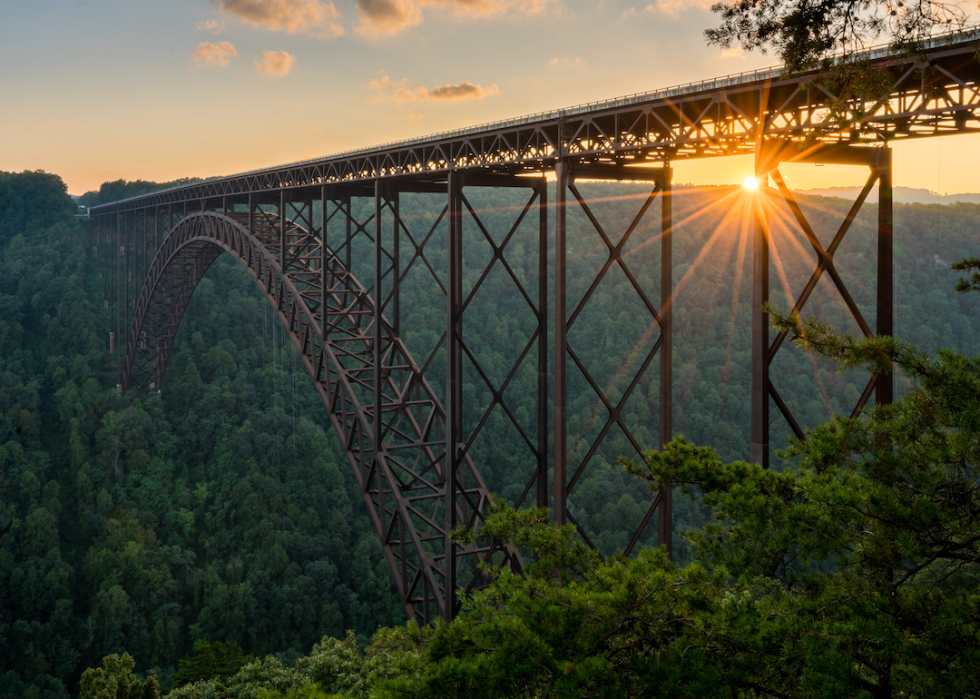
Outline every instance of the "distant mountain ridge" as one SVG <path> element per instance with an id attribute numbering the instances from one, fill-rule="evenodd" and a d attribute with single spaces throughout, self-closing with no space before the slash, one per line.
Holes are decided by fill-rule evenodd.
<path id="1" fill-rule="evenodd" d="M 943 205 L 953 204 L 958 202 L 976 204 L 980 204 L 980 193 L 940 194 L 923 188 L 893 187 L 893 202 L 902 203 L 944 204 Z M 833 187 L 831 188 L 800 190 L 793 190 L 803 194 L 830 197 L 837 197 L 854 200 L 861 191 L 862 187 Z M 871 196 L 877 198 L 877 185 L 872 190 Z"/>

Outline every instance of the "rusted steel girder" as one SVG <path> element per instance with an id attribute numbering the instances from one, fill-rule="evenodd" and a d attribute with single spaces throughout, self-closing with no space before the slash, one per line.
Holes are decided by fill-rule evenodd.
<path id="1" fill-rule="evenodd" d="M 826 118 L 837 97 L 834 87 L 822 83 L 817 73 L 787 75 L 775 68 L 605 101 L 561 110 L 214 179 L 94 208 L 93 214 L 257 192 L 402 177 L 447 177 L 450 171 L 478 170 L 510 173 L 554 170 L 559 159 L 572 163 L 641 164 L 695 158 L 754 153 L 759 139 L 787 138 L 845 144 L 882 144 L 895 140 L 980 131 L 980 64 L 976 59 L 976 36 L 966 34 L 935 38 L 919 56 L 894 55 L 887 49 L 868 52 L 869 64 L 892 82 L 879 99 L 856 99 L 843 106 L 844 127 L 828 128 Z"/>
<path id="2" fill-rule="evenodd" d="M 506 543 L 478 540 L 467 547 L 452 543 L 452 557 L 444 551 L 450 520 L 474 528 L 485 514 L 490 496 L 471 459 L 465 453 L 458 463 L 456 499 L 448 499 L 445 466 L 446 414 L 418 367 L 386 319 L 375 312 L 376 301 L 319 239 L 291 220 L 250 204 L 248 213 L 199 212 L 186 215 L 167 236 L 148 271 L 130 327 L 126 358 L 122 371 L 125 386 L 158 387 L 184 309 L 199 279 L 216 257 L 226 250 L 244 265 L 274 307 L 299 352 L 345 448 L 409 616 L 425 621 L 454 615 L 456 591 L 471 591 L 485 582 L 477 564 L 485 561 L 521 570 L 520 556 Z"/>
<path id="3" fill-rule="evenodd" d="M 770 369 L 774 358 L 786 339 L 785 331 L 772 336 L 768 315 L 762 309 L 769 300 L 770 254 L 772 238 L 769 213 L 777 201 L 788 206 L 797 224 L 816 254 L 816 266 L 790 311 L 800 315 L 817 285 L 826 273 L 864 337 L 893 335 L 892 152 L 890 148 L 870 148 L 836 144 L 816 144 L 802 150 L 796 143 L 785 141 L 769 141 L 761 144 L 756 153 L 755 173 L 761 185 L 754 204 L 752 336 L 751 460 L 767 468 L 770 462 L 770 399 L 798 439 L 805 439 L 804 431 L 771 380 Z M 868 167 L 869 174 L 865 184 L 828 246 L 822 245 L 779 170 L 780 163 L 841 164 Z M 876 328 L 873 332 L 834 266 L 834 256 L 875 185 L 878 185 L 877 237 Z M 889 371 L 876 378 L 872 376 L 850 413 L 855 418 L 867 404 L 873 392 L 878 405 L 892 403 L 894 376 Z M 777 186 L 774 190 L 769 184 L 770 177 Z"/>
<path id="4" fill-rule="evenodd" d="M 611 428 L 618 426 L 639 455 L 649 446 L 640 444 L 621 414 L 655 357 L 659 355 L 660 365 L 658 444 L 661 448 L 672 439 L 672 316 L 673 310 L 671 168 L 626 168 L 574 165 L 559 161 L 557 172 L 556 233 L 555 350 L 555 427 L 553 468 L 554 520 L 559 526 L 572 521 L 586 542 L 596 548 L 569 509 L 569 494 L 586 471 Z M 621 395 L 614 400 L 592 375 L 569 342 L 569 332 L 612 267 L 621 271 L 660 331 L 655 341 L 639 350 L 644 356 L 634 376 Z M 620 236 L 604 229 L 576 185 L 576 178 L 587 180 L 624 180 L 650 182 L 652 188 L 636 216 Z M 608 257 L 592 279 L 580 279 L 590 286 L 570 313 L 567 302 L 567 214 L 573 206 L 584 213 Z M 584 375 L 605 411 L 605 423 L 588 445 L 588 451 L 579 464 L 569 464 L 567 425 L 568 384 L 568 360 Z M 627 262 L 623 251 L 658 196 L 661 203 L 660 236 L 660 291 L 659 308 L 654 305 Z M 672 500 L 670 488 L 658 492 L 624 550 L 627 555 L 637 547 L 654 513 L 658 514 L 658 543 L 672 551 Z"/>

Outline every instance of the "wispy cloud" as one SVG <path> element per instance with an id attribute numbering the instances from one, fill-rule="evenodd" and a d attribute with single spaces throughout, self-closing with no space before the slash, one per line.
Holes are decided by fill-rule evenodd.
<path id="1" fill-rule="evenodd" d="M 359 35 L 376 36 L 380 34 L 394 34 L 417 25 L 423 21 L 422 7 L 430 7 L 458 19 L 501 16 L 516 17 L 541 14 L 560 6 L 560 0 L 356 0 L 355 7 L 359 21 L 354 30 Z"/>
<path id="2" fill-rule="evenodd" d="M 558 7 L 560 0 L 419 0 L 420 4 L 443 8 L 451 11 L 458 16 L 488 16 L 508 14 L 537 15 Z"/>
<path id="3" fill-rule="evenodd" d="M 499 93 L 499 88 L 495 85 L 484 87 L 464 81 L 459 84 L 440 86 L 433 89 L 430 94 L 431 98 L 437 100 L 445 100 L 450 101 L 454 100 L 481 99 Z"/>
<path id="4" fill-rule="evenodd" d="M 370 100 L 375 103 L 389 99 L 393 99 L 400 103 L 406 101 L 426 99 L 428 95 L 426 88 L 412 88 L 407 78 L 396 82 L 386 75 L 382 75 L 378 78 L 369 81 L 369 87 L 376 91 L 376 96 Z"/>
<path id="5" fill-rule="evenodd" d="M 204 22 L 197 23 L 195 29 L 198 31 L 206 31 L 216 35 L 224 31 L 225 27 L 224 23 L 218 20 L 212 18 Z"/>
<path id="6" fill-rule="evenodd" d="M 275 31 L 284 31 L 292 34 L 305 33 L 320 37 L 336 37 L 344 34 L 344 28 L 336 22 L 340 16 L 340 12 L 331 0 L 325 3 L 320 0 L 217 0 L 220 10 L 224 13 L 232 15 L 249 25 Z"/>
<path id="7" fill-rule="evenodd" d="M 232 57 L 236 58 L 240 56 L 232 44 L 226 41 L 222 41 L 216 44 L 209 42 L 202 42 L 195 48 L 191 55 L 198 67 L 213 65 L 224 67 L 228 66 Z"/>
<path id="8" fill-rule="evenodd" d="M 391 98 L 399 103 L 407 101 L 430 100 L 451 101 L 473 99 L 481 99 L 499 93 L 499 89 L 495 84 L 486 87 L 466 81 L 456 84 L 445 85 L 436 87 L 431 90 L 425 87 L 413 87 L 407 78 L 396 82 L 383 73 L 379 78 L 370 81 L 369 87 L 375 91 L 375 95 L 371 101 L 377 103 Z"/>
<path id="9" fill-rule="evenodd" d="M 547 63 L 551 67 L 568 67 L 583 68 L 588 67 L 586 62 L 577 57 L 571 58 L 564 58 L 554 57 Z"/>
<path id="10" fill-rule="evenodd" d="M 254 65 L 258 73 L 272 77 L 282 77 L 288 74 L 292 70 L 296 57 L 284 51 L 260 51 L 260 61 L 254 61 Z"/>
<path id="11" fill-rule="evenodd" d="M 643 15 L 666 15 L 674 18 L 683 12 L 693 8 L 709 9 L 717 0 L 655 0 L 655 2 L 647 5 L 639 10 L 635 7 L 631 7 L 623 13 L 622 18 L 626 18 L 635 17 Z"/>

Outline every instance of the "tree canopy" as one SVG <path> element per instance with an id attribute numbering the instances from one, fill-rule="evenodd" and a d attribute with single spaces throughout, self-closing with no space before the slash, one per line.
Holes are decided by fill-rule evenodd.
<path id="1" fill-rule="evenodd" d="M 709 43 L 724 47 L 739 46 L 746 50 L 774 51 L 790 73 L 817 68 L 836 55 L 853 53 L 883 40 L 904 51 L 915 50 L 923 40 L 938 32 L 966 28 L 969 14 L 961 4 L 943 0 L 919 0 L 912 2 L 885 0 L 722 0 L 711 8 L 721 17 L 721 24 L 704 32 Z"/>
<path id="2" fill-rule="evenodd" d="M 646 451 L 642 463 L 622 459 L 626 471 L 648 481 L 652 490 L 674 487 L 701 496 L 717 517 L 704 528 L 687 532 L 695 560 L 684 567 L 670 563 L 661 551 L 646 549 L 635 559 L 613 558 L 605 561 L 576 540 L 572 529 L 549 526 L 545 511 L 514 512 L 498 505 L 483 533 L 512 539 L 529 550 L 534 560 L 523 577 L 498 569 L 491 587 L 477 594 L 463 616 L 432 630 L 406 626 L 401 637 L 416 652 L 403 658 L 394 677 L 382 682 L 383 696 L 458 697 L 902 697 L 976 697 L 980 690 L 980 360 L 944 350 L 934 359 L 893 338 L 855 340 L 826 326 L 773 312 L 774 325 L 791 333 L 797 343 L 836 359 L 842 367 L 859 365 L 876 372 L 896 368 L 913 380 L 914 390 L 891 405 L 878 406 L 855 418 L 836 417 L 782 453 L 794 466 L 779 472 L 741 461 L 725 463 L 714 450 L 677 438 L 661 452 Z"/>

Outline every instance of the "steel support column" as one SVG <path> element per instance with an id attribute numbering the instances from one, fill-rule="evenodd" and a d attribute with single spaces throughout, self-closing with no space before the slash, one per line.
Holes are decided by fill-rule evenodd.
<path id="1" fill-rule="evenodd" d="M 121 275 L 123 238 L 122 231 L 122 219 L 125 214 L 118 214 L 116 218 L 116 235 L 113 247 L 114 247 L 116 259 L 116 292 L 115 301 L 116 323 L 116 331 L 115 336 L 117 352 L 120 345 L 123 345 L 121 331 L 122 318 L 121 317 L 121 283 L 122 279 Z M 117 353 L 114 360 L 116 364 L 117 374 L 117 384 L 121 386 L 122 380 L 122 367 Z"/>
<path id="2" fill-rule="evenodd" d="M 539 262 L 538 269 L 538 301 L 537 318 L 539 338 L 538 343 L 538 379 L 537 388 L 538 398 L 537 425 L 538 463 L 536 505 L 540 508 L 547 507 L 549 503 L 548 472 L 548 365 L 547 314 L 549 298 L 548 289 L 548 244 L 547 181 L 542 181 L 537 188 L 539 200 L 538 243 Z"/>
<path id="3" fill-rule="evenodd" d="M 131 266 L 132 259 L 130 238 L 131 230 L 129 220 L 130 218 L 128 214 L 124 218 L 124 250 L 125 263 L 123 321 L 122 326 L 124 333 L 124 337 L 120 339 L 124 352 L 128 351 L 131 335 L 129 324 L 130 316 L 130 288 L 132 271 Z M 133 211 L 134 221 L 133 231 L 135 228 L 135 212 Z M 121 381 L 125 385 L 125 378 Z"/>
<path id="4" fill-rule="evenodd" d="M 327 303 L 329 294 L 327 274 L 328 258 L 327 229 L 329 219 L 327 213 L 328 195 L 327 186 L 323 185 L 320 192 L 321 196 L 320 245 L 320 280 L 321 288 L 320 309 L 321 313 L 320 322 L 321 335 L 327 342 Z"/>
<path id="5" fill-rule="evenodd" d="M 876 332 L 878 336 L 894 336 L 893 318 L 894 307 L 893 300 L 893 215 L 892 152 L 890 148 L 879 149 L 876 166 L 879 189 L 878 222 L 878 236 Z M 878 377 L 875 392 L 875 401 L 878 406 L 893 402 L 894 382 L 894 374 L 890 371 Z"/>
<path id="6" fill-rule="evenodd" d="M 458 472 L 462 442 L 462 281 L 463 274 L 462 259 L 462 204 L 460 194 L 461 184 L 459 174 L 453 172 L 449 174 L 448 189 L 447 296 L 447 326 L 446 343 L 447 365 L 446 410 L 446 433 L 445 504 L 446 529 L 445 552 L 446 559 L 445 606 L 443 615 L 447 622 L 453 618 L 456 604 L 455 600 L 457 561 L 456 547 L 451 539 L 451 534 L 458 524 L 456 503 Z"/>
<path id="7" fill-rule="evenodd" d="M 287 272 L 287 238 L 286 233 L 287 227 L 286 204 L 286 190 L 282 189 L 279 193 L 279 207 L 278 211 L 279 217 L 279 231 L 280 243 L 279 258 L 281 270 L 285 275 Z"/>
<path id="8" fill-rule="evenodd" d="M 395 336 L 401 337 L 401 330 L 400 281 L 401 277 L 400 262 L 400 247 L 399 243 L 401 222 L 400 215 L 400 201 L 399 192 L 396 187 L 389 187 L 387 194 L 388 206 L 392 212 L 393 216 L 391 260 L 392 282 L 390 319 Z"/>
<path id="9" fill-rule="evenodd" d="M 769 254 L 771 242 L 766 200 L 782 200 L 790 209 L 817 256 L 816 269 L 791 310 L 798 315 L 825 272 L 865 337 L 889 335 L 893 334 L 893 271 L 891 150 L 842 144 L 817 145 L 802 151 L 791 141 L 762 142 L 756 151 L 756 175 L 767 183 L 760 191 L 754 204 L 755 236 L 753 251 L 753 349 L 751 459 L 766 468 L 769 464 L 769 406 L 772 399 L 798 439 L 805 439 L 805 432 L 773 384 L 770 375 L 771 362 L 786 336 L 784 331 L 770 343 L 769 318 L 761 309 L 769 294 Z M 870 172 L 867 182 L 846 216 L 833 240 L 826 247 L 818 239 L 779 171 L 782 162 L 868 166 Z M 878 225 L 877 316 L 876 328 L 873 332 L 845 285 L 834 264 L 834 256 L 875 183 L 879 185 Z M 872 379 L 851 412 L 852 418 L 860 413 L 874 390 L 878 405 L 890 403 L 893 397 L 893 377 L 890 373 Z M 771 176 L 779 189 L 770 190 L 767 184 Z"/>
<path id="10" fill-rule="evenodd" d="M 661 183 L 661 306 L 660 310 L 662 339 L 660 350 L 660 372 L 659 445 L 660 450 L 673 439 L 672 402 L 673 387 L 672 374 L 672 320 L 673 300 L 672 227 L 672 170 L 668 169 Z M 658 510 L 658 544 L 666 547 L 668 555 L 672 555 L 673 522 L 672 517 L 672 488 L 667 488 L 660 492 L 660 506 Z"/>
<path id="11" fill-rule="evenodd" d="M 140 245 L 142 254 L 140 260 L 139 277 L 137 286 L 137 290 L 141 288 L 142 282 L 145 277 L 147 266 L 147 234 L 147 208 L 141 209 L 141 225 L 140 229 L 141 233 Z"/>
<path id="12" fill-rule="evenodd" d="M 769 346 L 769 317 L 762 308 L 769 302 L 769 225 L 768 212 L 763 205 L 763 196 L 756 196 L 753 202 L 752 291 L 751 323 L 752 341 L 751 370 L 751 403 L 750 460 L 766 468 L 769 464 Z M 760 194 L 764 194 L 768 188 L 769 172 L 761 150 L 756 154 L 755 177 L 759 180 Z"/>
<path id="13" fill-rule="evenodd" d="M 554 409 L 553 480 L 553 522 L 562 527 L 567 521 L 567 383 L 567 293 L 566 279 L 567 265 L 567 190 L 570 179 L 568 164 L 560 160 L 556 165 L 555 291 Z"/>
<path id="14" fill-rule="evenodd" d="M 382 279 L 383 269 L 382 261 L 383 255 L 381 216 L 383 207 L 384 183 L 379 179 L 374 182 L 374 213 L 375 231 L 373 253 L 374 282 L 372 291 L 374 297 L 372 335 L 373 365 L 372 448 L 372 457 L 374 461 L 373 475 L 376 481 L 378 504 L 377 511 L 381 520 L 381 528 L 386 529 L 388 524 L 385 520 L 386 508 L 385 498 L 386 494 L 380 458 L 383 448 L 383 428 L 384 422 L 382 414 L 383 393 L 385 374 L 384 366 L 383 299 Z"/>
<path id="15" fill-rule="evenodd" d="M 568 497 L 611 429 L 618 427 L 639 455 L 648 445 L 639 443 L 623 420 L 621 412 L 656 354 L 660 353 L 660 370 L 658 445 L 662 448 L 672 437 L 672 347 L 671 343 L 672 283 L 672 211 L 670 197 L 671 168 L 630 168 L 609 164 L 561 164 L 557 171 L 556 258 L 555 441 L 554 478 L 555 521 L 560 524 L 570 521 L 578 526 L 580 534 L 587 544 L 594 546 L 586 532 L 569 512 Z M 568 333 L 608 273 L 614 267 L 625 275 L 640 301 L 660 329 L 660 337 L 650 346 L 633 379 L 621 394 L 612 400 L 568 343 Z M 574 202 L 586 217 L 608 253 L 591 284 L 572 312 L 568 312 L 566 297 L 568 192 L 574 195 Z M 569 358 L 592 387 L 607 412 L 606 420 L 582 461 L 576 465 L 567 464 L 567 362 Z M 620 237 L 604 229 L 575 183 L 577 177 L 589 180 L 646 182 L 654 184 L 640 209 Z M 661 241 L 661 296 L 659 309 L 655 307 L 627 262 L 626 247 L 658 195 L 661 199 L 660 237 Z M 670 548 L 672 536 L 671 492 L 661 491 L 654 498 L 624 551 L 627 555 L 641 543 L 645 531 L 656 511 L 658 527 L 658 542 Z"/>
<path id="16" fill-rule="evenodd" d="M 351 208 L 352 204 L 352 197 L 348 194 L 341 197 L 345 211 L 345 266 L 347 270 L 352 270 L 352 212 Z"/>

